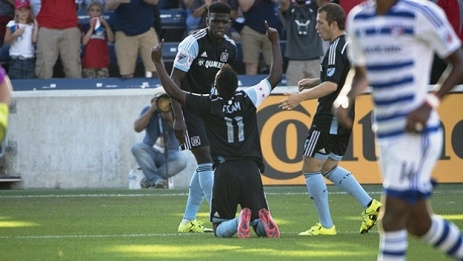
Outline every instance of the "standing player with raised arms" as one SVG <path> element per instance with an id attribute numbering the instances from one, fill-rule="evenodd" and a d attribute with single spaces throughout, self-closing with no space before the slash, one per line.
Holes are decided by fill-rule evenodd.
<path id="1" fill-rule="evenodd" d="M 250 238 L 250 227 L 252 226 L 257 235 L 277 239 L 280 235 L 280 231 L 269 212 L 260 173 L 264 171 L 264 167 L 256 115 L 257 107 L 266 99 L 281 80 L 282 72 L 282 57 L 279 42 L 279 35 L 277 30 L 268 26 L 267 22 L 265 22 L 266 31 L 272 47 L 272 60 L 269 76 L 264 79 L 257 84 L 244 90 L 238 91 L 238 79 L 236 74 L 229 65 L 225 65 L 220 69 L 215 78 L 214 84 L 217 94 L 211 95 L 201 95 L 181 90 L 169 77 L 162 62 L 162 43 L 154 48 L 152 55 L 153 60 L 158 70 L 162 84 L 169 96 L 184 105 L 186 109 L 195 110 L 203 118 L 211 146 L 211 154 L 214 162 L 215 176 L 210 218 L 214 228 L 214 232 L 217 237 L 230 237 L 237 233 L 239 238 Z M 239 216 L 235 218 L 238 205 L 242 208 Z"/>
<path id="2" fill-rule="evenodd" d="M 215 75 L 224 64 L 234 64 L 237 54 L 235 42 L 226 35 L 231 25 L 230 13 L 231 9 L 228 4 L 221 2 L 214 2 L 208 7 L 207 28 L 199 30 L 185 38 L 179 45 L 172 72 L 171 77 L 176 84 L 186 91 L 204 94 L 210 94 L 213 86 Z M 204 226 L 195 218 L 205 196 L 210 206 L 212 193 L 213 179 L 212 159 L 210 153 L 210 146 L 202 118 L 193 110 L 182 108 L 179 103 L 172 101 L 174 116 L 174 130 L 181 144 L 192 151 L 198 165 L 190 181 L 188 198 L 183 219 L 179 225 L 178 232 L 204 232 Z"/>

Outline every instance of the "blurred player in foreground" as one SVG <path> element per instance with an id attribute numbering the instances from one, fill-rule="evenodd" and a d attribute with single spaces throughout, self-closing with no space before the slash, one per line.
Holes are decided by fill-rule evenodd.
<path id="1" fill-rule="evenodd" d="M 210 139 L 211 153 L 215 168 L 211 211 L 210 218 L 213 225 L 214 232 L 217 237 L 231 237 L 237 233 L 239 238 L 250 238 L 250 227 L 252 226 L 257 235 L 275 238 L 280 236 L 279 229 L 269 212 L 260 173 L 264 171 L 264 167 L 257 124 L 256 109 L 265 99 L 281 80 L 282 72 L 282 58 L 279 43 L 279 33 L 265 22 L 268 38 L 271 42 L 273 55 L 271 70 L 269 76 L 256 85 L 241 91 L 237 91 L 238 83 L 237 75 L 228 64 L 222 66 L 215 78 L 214 87 L 218 94 L 202 95 L 186 92 L 180 89 L 168 75 L 162 62 L 162 43 L 153 49 L 152 56 L 164 88 L 171 98 L 176 100 L 190 110 L 195 110 L 204 120 L 208 137 Z M 238 217 L 236 215 L 238 204 L 242 209 Z"/>
<path id="2" fill-rule="evenodd" d="M 434 247 L 459 260 L 463 260 L 463 240 L 461 231 L 456 225 L 432 213 L 429 199 L 433 190 L 431 179 L 431 173 L 440 156 L 443 143 L 442 127 L 436 110 L 442 98 L 457 84 L 463 80 L 463 54 L 460 47 L 461 43 L 446 18 L 444 12 L 431 1 L 405 0 L 380 0 L 366 2 L 353 9 L 348 17 L 347 30 L 351 43 L 349 53 L 351 62 L 356 69 L 351 88 L 346 96 L 339 96 L 335 102 L 336 113 L 340 122 L 350 128 L 353 123 L 348 114 L 355 97 L 369 85 L 371 86 L 375 113 L 375 130 L 379 147 L 383 184 L 382 200 L 384 207 L 380 214 L 379 221 L 381 226 L 379 250 L 377 260 L 405 260 L 408 242 L 408 233 L 419 238 L 423 242 Z M 430 67 L 434 52 L 449 61 L 450 66 L 433 92 L 428 93 Z"/>
<path id="3" fill-rule="evenodd" d="M 9 78 L 1 65 L 0 66 L 0 144 L 4 140 L 8 126 L 9 110 L 9 106 L 11 105 L 12 99 L 12 85 Z"/>

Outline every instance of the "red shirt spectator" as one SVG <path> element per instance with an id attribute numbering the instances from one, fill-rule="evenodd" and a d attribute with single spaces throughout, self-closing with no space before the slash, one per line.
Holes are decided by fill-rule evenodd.
<path id="1" fill-rule="evenodd" d="M 456 33 L 459 36 L 460 40 L 463 40 L 463 0 L 433 0 L 437 5 L 443 9 L 448 19 Z"/>
<path id="2" fill-rule="evenodd" d="M 74 4 L 73 0 L 71 5 L 68 0 L 42 0 L 41 9 L 39 13 L 36 18 L 38 21 L 40 27 L 44 27 L 52 29 L 65 29 L 78 26 L 78 20 L 75 3 Z M 51 2 L 53 4 L 45 3 L 47 2 Z"/>

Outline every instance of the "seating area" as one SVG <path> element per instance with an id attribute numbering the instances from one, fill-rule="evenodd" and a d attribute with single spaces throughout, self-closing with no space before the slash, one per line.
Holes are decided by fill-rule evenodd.
<path id="1" fill-rule="evenodd" d="M 163 58 L 166 64 L 166 69 L 171 70 L 172 63 L 176 55 L 179 42 L 183 39 L 186 28 L 186 10 L 182 9 L 160 9 L 161 28 L 162 28 L 161 36 L 165 41 L 163 49 Z M 116 56 L 113 43 L 109 44 L 111 64 L 109 70 L 111 77 L 118 77 L 119 73 Z M 9 53 L 9 46 L 5 45 L 0 48 L 0 64 L 6 68 L 8 67 Z M 234 65 L 235 70 L 240 74 L 244 74 L 244 65 L 241 64 L 242 54 L 241 43 L 237 41 L 238 57 L 238 64 Z M 78 11 L 79 26 L 80 26 L 89 22 L 89 17 L 86 11 L 82 10 Z M 105 11 L 103 15 L 113 29 L 114 27 L 115 15 L 113 11 Z M 135 76 L 141 78 L 144 74 L 143 68 L 140 58 L 138 61 Z M 59 67 L 61 66 L 59 61 L 55 67 L 55 72 L 54 77 L 63 77 L 60 73 Z M 281 45 L 283 54 L 286 42 L 282 40 Z"/>

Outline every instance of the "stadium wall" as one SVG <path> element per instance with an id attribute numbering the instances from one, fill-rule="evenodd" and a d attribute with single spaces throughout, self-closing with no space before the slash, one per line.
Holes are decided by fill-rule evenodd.
<path id="1" fill-rule="evenodd" d="M 3 172 L 8 175 L 20 176 L 21 180 L 12 186 L 18 188 L 58 188 L 62 189 L 83 188 L 111 188 L 128 187 L 127 173 L 136 166 L 130 148 L 133 143 L 142 139 L 143 133 L 134 133 L 133 123 L 143 106 L 147 105 L 159 83 L 156 79 L 144 79 L 122 80 L 118 79 L 96 80 L 86 80 L 54 79 L 52 80 L 32 80 L 14 81 L 16 105 L 10 115 L 10 126 L 6 139 L 7 148 L 4 160 Z M 267 169 L 263 175 L 264 185 L 304 185 L 304 180 L 300 173 L 302 144 L 316 107 L 316 101 L 305 102 L 293 111 L 283 111 L 277 107 L 279 101 L 283 99 L 283 92 L 296 90 L 295 87 L 282 86 L 275 89 L 272 95 L 261 106 L 258 111 L 262 148 Z M 374 136 L 371 130 L 371 104 L 369 95 L 361 95 L 356 106 L 357 118 L 350 147 L 341 165 L 352 171 L 361 183 L 380 183 Z M 463 94 L 457 91 L 449 95 L 439 109 L 445 131 L 445 143 L 443 153 L 434 173 L 439 182 L 463 182 L 463 176 L 460 171 L 463 161 L 463 111 L 459 109 Z M 189 159 L 188 167 L 174 178 L 174 187 L 186 188 L 196 165 L 194 158 L 190 152 L 185 152 Z M 241 77 L 241 86 L 252 86 L 263 77 Z"/>

